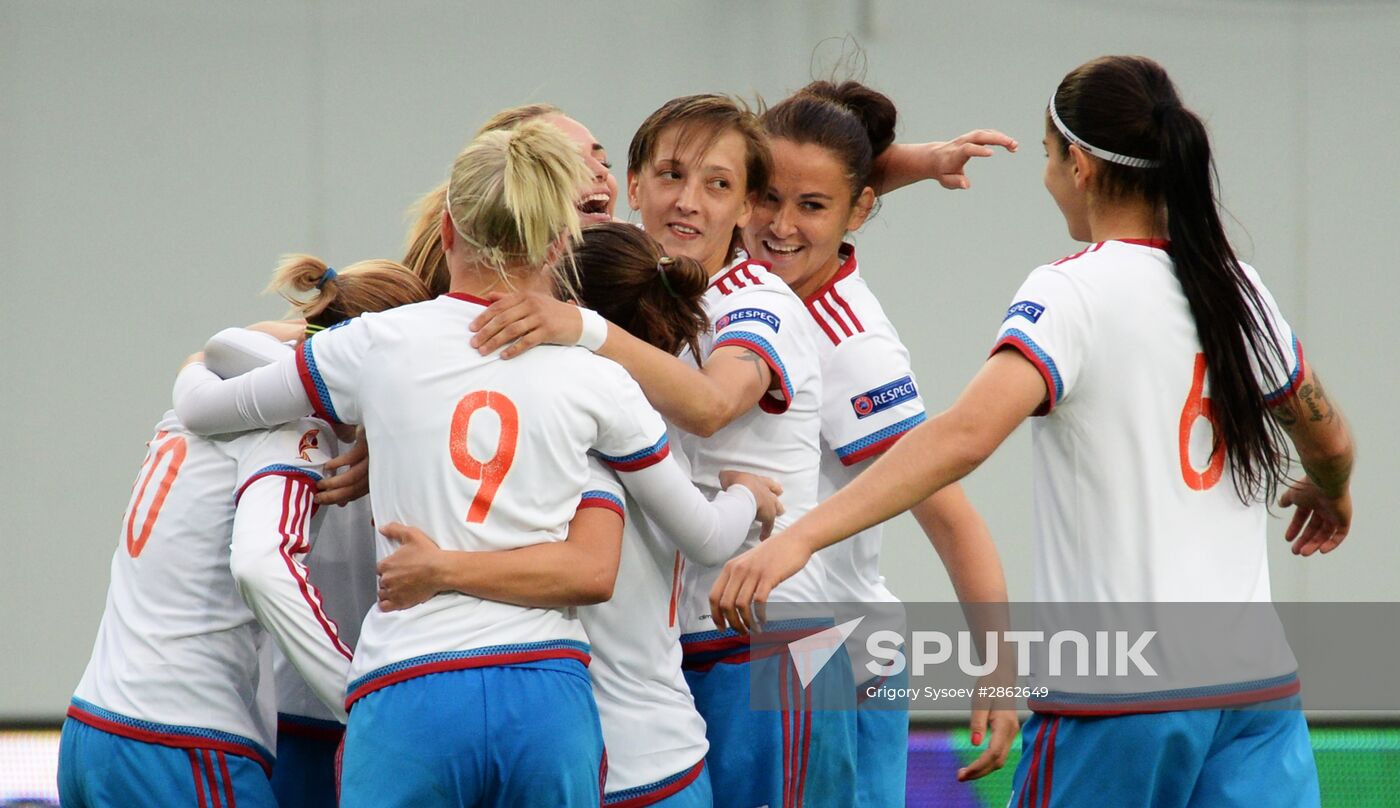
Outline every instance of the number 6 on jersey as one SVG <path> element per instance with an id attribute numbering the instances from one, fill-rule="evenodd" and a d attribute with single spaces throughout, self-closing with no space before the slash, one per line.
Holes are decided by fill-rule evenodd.
<path id="1" fill-rule="evenodd" d="M 455 408 L 450 426 L 449 444 L 452 460 L 457 470 L 468 479 L 477 480 L 481 483 L 470 507 L 466 520 L 468 524 L 484 522 L 496 493 L 514 461 L 519 425 L 517 408 L 507 395 L 493 391 L 475 391 L 462 398 Z M 494 454 L 484 462 L 470 454 L 469 441 L 470 424 L 473 414 L 488 408 L 498 416 L 500 423 L 499 436 Z"/>

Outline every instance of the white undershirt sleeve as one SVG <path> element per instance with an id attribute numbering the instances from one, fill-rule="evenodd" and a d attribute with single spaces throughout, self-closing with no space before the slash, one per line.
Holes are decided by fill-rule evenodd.
<path id="1" fill-rule="evenodd" d="M 312 414 L 312 407 L 298 374 L 294 355 L 288 355 L 273 364 L 257 368 L 237 378 L 222 380 L 201 363 L 192 363 L 183 369 L 176 380 L 173 397 L 174 408 L 183 425 L 193 433 L 206 436 L 269 428 Z"/>
<path id="2" fill-rule="evenodd" d="M 729 559 L 744 541 L 754 521 L 757 506 L 753 494 L 745 486 L 735 485 L 717 495 L 712 502 L 707 500 L 670 456 L 655 464 L 635 471 L 619 471 L 618 476 L 632 498 L 687 558 L 698 564 L 716 566 Z"/>

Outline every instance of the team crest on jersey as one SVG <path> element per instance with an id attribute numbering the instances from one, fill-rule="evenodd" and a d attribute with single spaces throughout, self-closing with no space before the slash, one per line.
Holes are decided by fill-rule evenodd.
<path id="1" fill-rule="evenodd" d="M 1045 310 L 1046 306 L 1027 300 L 1014 303 L 1009 307 L 1003 322 L 1017 316 L 1021 316 L 1033 323 L 1036 323 Z"/>
<path id="2" fill-rule="evenodd" d="M 756 321 L 768 326 L 776 333 L 780 330 L 781 321 L 778 316 L 766 310 L 758 308 L 745 308 L 733 311 L 720 318 L 715 324 L 714 330 L 718 332 L 735 323 L 747 321 Z"/>
<path id="3" fill-rule="evenodd" d="M 895 406 L 902 402 L 915 398 L 918 394 L 912 376 L 907 375 L 903 377 L 862 394 L 851 398 L 851 404 L 858 419 L 862 419 Z"/>
<path id="4" fill-rule="evenodd" d="M 307 462 L 312 462 L 309 452 L 314 449 L 319 449 L 318 437 L 320 429 L 310 429 L 301 436 L 299 443 L 298 450 L 300 458 Z"/>

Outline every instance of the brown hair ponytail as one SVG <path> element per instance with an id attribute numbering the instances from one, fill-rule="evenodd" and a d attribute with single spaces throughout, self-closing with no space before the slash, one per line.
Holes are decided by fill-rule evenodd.
<path id="1" fill-rule="evenodd" d="M 284 256 L 266 291 L 276 291 L 293 305 L 293 314 L 305 318 L 309 326 L 326 328 L 366 312 L 375 312 L 429 299 L 431 295 L 426 284 L 400 264 L 388 260 L 378 259 L 359 262 L 339 271 L 332 269 L 321 259 L 305 254 L 291 254 Z"/>
<path id="2" fill-rule="evenodd" d="M 710 325 L 700 301 L 709 285 L 709 277 L 700 263 L 691 258 L 666 256 L 653 238 L 637 227 L 621 223 L 607 223 L 586 228 L 573 254 L 581 277 L 581 295 L 583 303 L 638 338 L 673 355 L 686 346 L 699 358 L 698 336 Z"/>

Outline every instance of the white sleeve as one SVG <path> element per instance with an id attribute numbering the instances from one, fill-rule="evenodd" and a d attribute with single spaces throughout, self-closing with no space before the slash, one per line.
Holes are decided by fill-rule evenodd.
<path id="1" fill-rule="evenodd" d="M 1051 266 L 1043 266 L 1033 271 L 1017 292 L 1002 321 L 992 353 L 1007 348 L 1015 349 L 1034 365 L 1043 377 L 1047 391 L 1047 401 L 1033 414 L 1045 415 L 1072 393 L 1092 340 L 1088 311 L 1077 288 L 1063 271 Z"/>
<path id="2" fill-rule="evenodd" d="M 670 453 L 664 422 L 646 399 L 637 383 L 619 366 L 606 360 L 599 360 L 608 363 L 599 369 L 608 368 L 593 379 L 594 389 L 603 393 L 595 406 L 594 415 L 598 422 L 598 433 L 591 451 L 613 471 L 635 471 L 660 462 Z"/>
<path id="3" fill-rule="evenodd" d="M 370 346 L 370 333 L 357 317 L 302 342 L 291 354 L 237 377 L 224 380 L 199 363 L 190 364 L 177 378 L 173 406 L 185 427 L 202 437 L 275 426 L 312 414 L 332 423 L 359 423 L 357 388 L 362 361 Z"/>
<path id="4" fill-rule="evenodd" d="M 1250 358 L 1268 405 L 1274 406 L 1287 400 L 1298 391 L 1306 371 L 1305 363 L 1301 344 L 1291 326 L 1284 317 L 1276 301 L 1252 266 L 1243 265 L 1246 275 L 1258 293 L 1264 306 L 1264 315 L 1267 319 L 1266 333 L 1272 332 L 1278 354 L 1284 359 L 1282 368 L 1277 364 L 1275 355 L 1267 357 L 1269 361 L 1264 368 L 1258 367 L 1257 359 Z"/>
<path id="5" fill-rule="evenodd" d="M 638 470 L 617 473 L 616 477 L 645 515 L 691 561 L 708 566 L 718 566 L 730 558 L 744 542 L 755 519 L 757 502 L 747 487 L 736 485 L 718 493 L 711 502 L 696 488 L 673 457 L 667 456 L 659 462 Z M 598 474 L 613 474 L 596 464 L 579 507 L 606 506 L 607 486 L 597 483 Z"/>
<path id="6" fill-rule="evenodd" d="M 210 371 L 224 379 L 233 378 L 293 354 L 292 347 L 263 332 L 234 327 L 221 330 L 208 340 L 204 346 L 205 364 Z"/>
<path id="7" fill-rule="evenodd" d="M 807 314 L 796 297 L 785 290 L 763 286 L 749 286 L 722 297 L 712 312 L 714 337 L 712 352 L 728 345 L 746 348 L 764 360 L 772 372 L 775 390 L 760 399 L 760 407 L 767 413 L 783 413 L 790 405 L 795 392 L 783 357 L 803 356 L 805 352 L 798 343 L 806 337 L 802 331 Z"/>
<path id="8" fill-rule="evenodd" d="M 853 465 L 884 452 L 910 430 L 926 419 L 925 408 L 914 379 L 907 350 L 894 336 L 882 331 L 865 331 L 843 340 L 822 365 L 822 434 L 843 465 Z"/>
<path id="9" fill-rule="evenodd" d="M 288 356 L 281 360 L 232 379 L 223 380 L 201 363 L 192 363 L 182 370 L 176 380 L 173 396 L 174 410 L 184 426 L 195 434 L 206 436 L 269 428 L 312 414 L 312 407 L 298 374 L 295 358 Z"/>
<path id="10" fill-rule="evenodd" d="M 241 595 L 258 620 L 306 682 L 340 721 L 346 721 L 344 701 L 351 651 L 340 638 L 338 627 L 323 609 L 320 592 L 308 581 L 305 560 L 312 543 L 312 519 L 317 509 L 313 499 L 328 452 L 335 448 L 333 435 L 323 422 L 305 420 L 270 431 L 238 456 L 240 484 L 237 491 L 230 568 Z"/>

